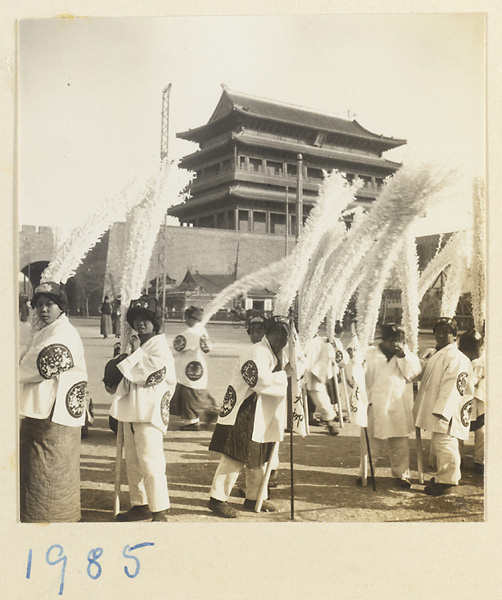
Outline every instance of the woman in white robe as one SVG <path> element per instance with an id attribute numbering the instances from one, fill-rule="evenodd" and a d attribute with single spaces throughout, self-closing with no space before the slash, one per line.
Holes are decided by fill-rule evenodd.
<path id="1" fill-rule="evenodd" d="M 85 423 L 85 403 L 87 376 L 83 347 L 79 334 L 66 317 L 67 301 L 64 285 L 52 282 L 45 282 L 36 287 L 32 301 L 40 327 L 34 334 L 31 344 L 21 359 L 19 368 L 21 425 L 20 430 L 20 518 L 22 522 L 72 522 L 80 520 L 81 513 L 80 498 L 80 452 L 81 428 Z"/>

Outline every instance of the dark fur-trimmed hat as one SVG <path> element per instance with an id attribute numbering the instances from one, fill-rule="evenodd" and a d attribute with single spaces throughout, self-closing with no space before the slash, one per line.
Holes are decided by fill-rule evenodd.
<path id="1" fill-rule="evenodd" d="M 31 303 L 32 308 L 34 308 L 39 297 L 44 296 L 48 297 L 56 303 L 65 314 L 68 310 L 68 302 L 66 292 L 65 285 L 61 283 L 51 282 L 43 282 L 35 288 Z"/>
<path id="2" fill-rule="evenodd" d="M 162 315 L 162 309 L 155 297 L 151 296 L 143 296 L 139 298 L 131 301 L 126 315 L 126 319 L 130 327 L 134 329 L 134 319 L 138 316 L 144 316 L 152 322 L 155 332 L 158 333 L 161 331 L 163 322 Z"/>
<path id="3" fill-rule="evenodd" d="M 255 316 L 250 319 L 249 324 L 247 329 L 247 333 L 250 334 L 252 328 L 259 327 L 265 331 L 266 331 L 267 325 L 267 320 L 265 317 L 259 316 Z"/>
<path id="4" fill-rule="evenodd" d="M 404 328 L 400 325 L 395 323 L 386 323 L 381 326 L 381 340 L 390 340 L 394 339 L 405 338 L 406 336 Z"/>
<path id="5" fill-rule="evenodd" d="M 268 319 L 267 324 L 267 334 L 276 331 L 283 329 L 288 335 L 290 331 L 290 322 L 288 317 L 280 315 L 274 315 Z"/>
<path id="6" fill-rule="evenodd" d="M 184 313 L 185 320 L 187 318 L 191 318 L 199 320 L 199 321 L 202 320 L 203 310 L 202 308 L 192 305 L 188 307 L 187 307 Z"/>
<path id="7" fill-rule="evenodd" d="M 435 333 L 439 325 L 443 324 L 449 327 L 453 335 L 456 336 L 458 331 L 457 321 L 453 318 L 447 317 L 440 317 L 436 322 L 433 327 L 433 332 Z"/>
<path id="8" fill-rule="evenodd" d="M 478 332 L 473 329 L 468 331 L 467 331 L 461 335 L 458 342 L 458 346 L 461 351 L 465 353 L 474 354 L 480 355 L 482 351 L 484 344 L 484 339 L 482 335 Z"/>

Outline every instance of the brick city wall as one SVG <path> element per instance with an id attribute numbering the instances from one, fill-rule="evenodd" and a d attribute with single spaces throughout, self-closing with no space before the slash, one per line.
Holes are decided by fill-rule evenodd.
<path id="1" fill-rule="evenodd" d="M 19 269 L 21 270 L 29 264 L 41 261 L 50 261 L 53 257 L 55 246 L 55 241 L 51 227 L 39 226 L 23 225 L 19 230 L 18 238 L 19 242 Z"/>
<path id="2" fill-rule="evenodd" d="M 283 257 L 285 253 L 285 238 L 281 236 L 247 233 L 224 230 L 167 226 L 165 240 L 166 274 L 180 284 L 188 269 L 204 274 L 233 274 L 238 253 L 238 277 L 250 273 Z M 112 291 L 112 282 L 119 282 L 125 248 L 125 223 L 115 223 L 112 228 L 110 234 L 105 289 L 107 293 Z M 152 256 L 149 269 L 148 280 L 154 279 L 157 273 L 158 257 L 160 245 L 158 237 Z M 289 237 L 289 249 L 293 248 L 295 238 Z"/>

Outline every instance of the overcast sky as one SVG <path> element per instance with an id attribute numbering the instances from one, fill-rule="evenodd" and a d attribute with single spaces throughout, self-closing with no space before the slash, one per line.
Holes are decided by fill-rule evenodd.
<path id="1" fill-rule="evenodd" d="M 406 160 L 407 153 L 426 161 L 437 161 L 458 171 L 445 209 L 429 219 L 427 228 L 448 231 L 465 225 L 470 200 L 472 177 L 484 174 L 485 144 L 484 20 L 481 14 L 446 14 L 424 15 L 336 15 L 252 17 L 180 17 L 25 20 L 19 24 L 19 224 L 75 226 L 133 175 L 147 172 L 159 161 L 162 89 L 172 82 L 170 114 L 170 156 L 175 159 L 196 150 L 196 145 L 176 139 L 175 133 L 207 123 L 221 94 L 221 82 L 235 90 L 342 115 L 350 111 L 362 126 L 376 133 L 409 140 L 406 147 L 386 153 L 390 160 Z"/>

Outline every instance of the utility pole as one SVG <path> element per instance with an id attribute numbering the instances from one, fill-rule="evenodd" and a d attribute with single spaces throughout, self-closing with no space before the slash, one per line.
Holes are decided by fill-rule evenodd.
<path id="1" fill-rule="evenodd" d="M 169 131 L 169 101 L 171 86 L 173 84 L 169 84 L 163 91 L 162 102 L 162 111 L 161 134 L 161 150 L 160 154 L 162 162 L 168 155 Z"/>
<path id="2" fill-rule="evenodd" d="M 157 267 L 156 290 L 156 298 L 159 299 L 159 278 L 161 273 L 162 281 L 162 319 L 165 320 L 165 312 L 166 300 L 165 296 L 166 276 L 166 243 L 167 213 L 165 214 L 163 223 L 159 231 L 158 243 Z M 161 142 L 160 155 L 161 161 L 165 160 L 168 156 L 169 136 L 169 103 L 171 86 L 171 82 L 163 91 L 162 98 L 161 133 Z"/>
<path id="3" fill-rule="evenodd" d="M 297 242 L 301 236 L 303 228 L 303 159 L 302 154 L 297 154 L 297 182 L 296 205 L 296 238 Z"/>

